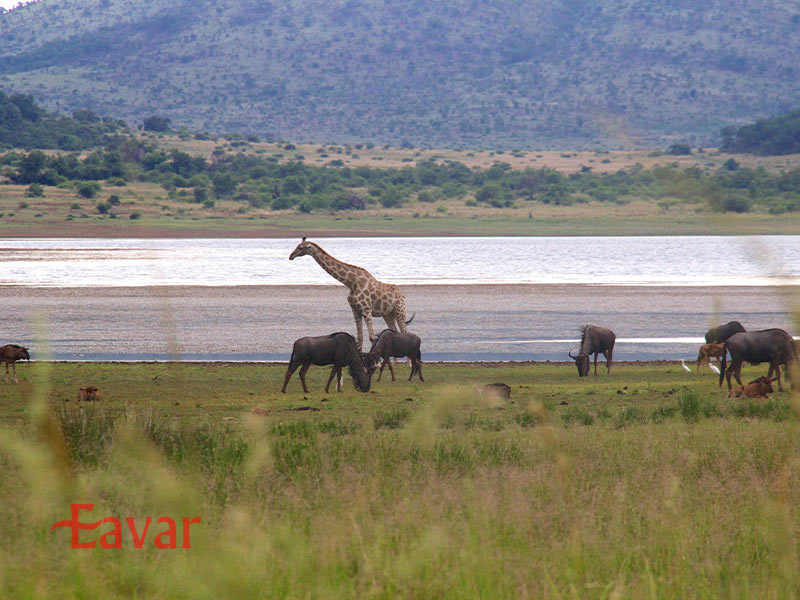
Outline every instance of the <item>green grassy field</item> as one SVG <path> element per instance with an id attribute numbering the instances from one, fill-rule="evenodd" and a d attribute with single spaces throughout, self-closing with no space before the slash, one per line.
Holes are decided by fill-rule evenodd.
<path id="1" fill-rule="evenodd" d="M 95 597 L 190 598 L 278 597 L 797 598 L 800 593 L 800 397 L 783 391 L 766 400 L 728 400 L 711 373 L 687 375 L 676 364 L 619 364 L 610 375 L 579 379 L 572 364 L 425 364 L 425 382 L 406 383 L 407 367 L 398 367 L 399 381 L 374 383 L 371 393 L 358 394 L 347 379 L 343 393 L 322 392 L 328 369 L 311 368 L 307 395 L 295 375 L 285 396 L 278 393 L 286 366 L 246 364 L 131 364 L 35 363 L 19 367 L 20 384 L 0 385 L 0 499 L 0 597 Z M 81 514 L 84 524 L 114 515 L 122 521 L 122 549 L 70 549 L 70 529 L 49 530 L 54 523 L 70 518 L 70 503 L 94 503 L 94 512 Z M 167 549 L 154 548 L 153 539 L 165 529 L 156 517 L 202 517 L 192 528 L 190 549 Z M 154 518 L 142 548 L 136 549 L 123 517 L 135 517 L 138 528 L 148 515 Z M 477 392 L 479 385 L 501 381 L 512 387 L 509 401 Z M 77 389 L 97 385 L 102 401 L 77 403 Z M 80 542 L 97 540 L 113 526 L 81 532 Z M 747 380 L 765 372 L 764 366 L 746 368 Z"/>

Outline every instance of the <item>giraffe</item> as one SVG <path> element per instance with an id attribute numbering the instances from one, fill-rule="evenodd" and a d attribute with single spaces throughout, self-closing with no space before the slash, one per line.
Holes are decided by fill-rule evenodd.
<path id="1" fill-rule="evenodd" d="M 389 328 L 406 333 L 406 326 L 411 320 L 405 322 L 405 302 L 403 293 L 396 285 L 384 283 L 375 279 L 366 269 L 337 260 L 316 244 L 303 237 L 301 242 L 290 255 L 289 261 L 299 256 L 311 255 L 326 272 L 349 288 L 348 300 L 356 323 L 358 347 L 361 351 L 363 340 L 362 317 L 366 324 L 370 341 L 375 341 L 372 316 L 382 317 Z"/>

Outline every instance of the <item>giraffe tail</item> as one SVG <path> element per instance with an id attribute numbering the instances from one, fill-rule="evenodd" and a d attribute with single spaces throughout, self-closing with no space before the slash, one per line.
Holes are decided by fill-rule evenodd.
<path id="1" fill-rule="evenodd" d="M 414 313 L 411 318 L 406 321 L 405 320 L 405 324 L 408 324 L 412 322 L 415 316 L 415 313 Z"/>

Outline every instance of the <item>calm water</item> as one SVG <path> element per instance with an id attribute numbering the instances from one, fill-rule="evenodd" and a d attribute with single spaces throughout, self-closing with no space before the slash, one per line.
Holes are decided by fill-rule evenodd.
<path id="1" fill-rule="evenodd" d="M 588 322 L 608 326 L 617 332 L 616 360 L 693 359 L 707 326 L 736 318 L 749 329 L 777 327 L 793 330 L 790 306 L 800 287 L 800 236 L 707 237 L 570 238 L 356 238 L 314 239 L 335 257 L 368 268 L 378 279 L 403 285 L 410 313 L 418 313 L 411 329 L 422 336 L 425 360 L 565 360 L 567 350 L 576 351 L 579 326 Z M 4 340 L 39 347 L 35 323 L 43 320 L 54 358 L 66 360 L 288 360 L 292 341 L 300 336 L 355 330 L 344 287 L 324 272 L 311 257 L 287 260 L 298 239 L 90 240 L 30 239 L 1 241 L 0 310 L 4 316 Z M 377 332 L 385 325 L 376 320 Z"/>
<path id="2" fill-rule="evenodd" d="M 314 238 L 333 257 L 367 268 L 377 279 L 402 284 L 514 283 L 532 284 L 585 283 L 616 285 L 800 285 L 800 236 L 772 236 L 732 237 L 702 236 L 698 237 L 447 238 Z M 50 239 L 0 240 L 0 284 L 38 286 L 114 286 L 197 285 L 220 286 L 251 285 L 339 285 L 308 256 L 289 263 L 288 258 L 298 239 Z"/>

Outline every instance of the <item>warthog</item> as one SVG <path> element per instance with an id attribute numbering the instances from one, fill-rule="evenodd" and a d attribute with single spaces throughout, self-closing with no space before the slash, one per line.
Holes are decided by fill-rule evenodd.
<path id="1" fill-rule="evenodd" d="M 723 343 L 734 334 L 747 331 L 738 321 L 731 321 L 729 323 L 709 329 L 705 335 L 705 339 L 707 343 Z"/>
<path id="2" fill-rule="evenodd" d="M 741 397 L 754 398 L 767 398 L 769 393 L 774 393 L 772 385 L 773 378 L 763 376 L 752 381 L 745 385 L 736 385 L 729 391 L 728 398 L 737 398 Z"/>
<path id="3" fill-rule="evenodd" d="M 15 363 L 19 360 L 31 360 L 27 348 L 14 344 L 9 344 L 4 346 L 0 347 L 0 358 L 5 364 L 5 369 L 6 373 L 5 378 L 5 382 L 8 383 L 9 365 L 11 363 L 13 371 L 14 382 L 18 383 Z"/>
<path id="4" fill-rule="evenodd" d="M 424 381 L 421 371 L 421 339 L 413 333 L 401 333 L 388 328 L 380 332 L 367 355 L 367 364 L 373 367 L 382 359 L 378 380 L 380 381 L 384 367 L 388 364 L 393 382 L 395 377 L 391 361 L 391 357 L 409 357 L 411 364 L 411 372 L 408 380 L 410 381 L 415 373 L 419 376 L 420 381 Z"/>
<path id="5" fill-rule="evenodd" d="M 778 387 L 782 392 L 780 365 L 787 365 L 786 375 L 789 380 L 789 366 L 791 362 L 797 360 L 797 352 L 792 338 L 786 331 L 776 328 L 759 331 L 735 333 L 724 343 L 719 383 L 721 387 L 724 378 L 727 378 L 728 389 L 731 390 L 731 375 L 733 374 L 737 382 L 742 386 L 741 373 L 742 363 L 746 361 L 753 364 L 768 362 L 770 366 L 767 377 L 771 377 L 774 371 L 777 376 Z M 731 356 L 731 365 L 726 369 L 726 360 L 728 351 Z"/>
<path id="6" fill-rule="evenodd" d="M 349 372 L 353 380 L 355 388 L 362 392 L 368 392 L 370 388 L 371 371 L 367 371 L 362 354 L 358 351 L 354 337 L 348 333 L 338 332 L 326 336 L 308 337 L 300 338 L 294 342 L 292 353 L 281 391 L 285 393 L 286 387 L 291 376 L 297 368 L 301 366 L 299 374 L 304 393 L 309 393 L 305 379 L 305 374 L 312 364 L 319 366 L 333 365 L 330 375 L 325 388 L 327 393 L 331 382 L 337 375 L 337 391 L 341 391 L 341 374 L 343 365 L 349 366 Z"/>
<path id="7" fill-rule="evenodd" d="M 582 329 L 581 347 L 577 356 L 573 356 L 570 352 L 569 356 L 575 361 L 580 377 L 588 376 L 590 367 L 589 362 L 589 356 L 594 353 L 594 374 L 597 375 L 597 366 L 598 354 L 602 353 L 606 359 L 607 363 L 607 373 L 610 374 L 610 370 L 612 359 L 613 349 L 616 337 L 614 332 L 609 329 L 592 325 L 586 325 Z"/>

